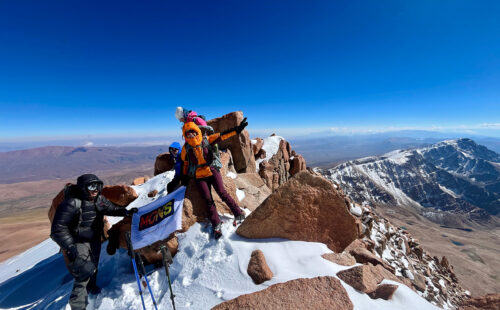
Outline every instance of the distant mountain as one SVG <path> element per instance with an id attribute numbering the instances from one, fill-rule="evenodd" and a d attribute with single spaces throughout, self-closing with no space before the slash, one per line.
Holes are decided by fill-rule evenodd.
<path id="1" fill-rule="evenodd" d="M 473 222 L 483 224 L 496 223 L 497 219 L 491 218 L 500 214 L 500 155 L 476 143 L 470 139 L 457 139 L 442 142 L 425 147 L 403 150 L 397 150 L 381 156 L 368 157 L 343 163 L 332 169 L 322 171 L 325 176 L 338 183 L 353 200 L 359 203 L 365 202 L 388 205 L 401 205 L 417 208 L 425 217 L 442 224 L 456 224 L 457 217 L 466 222 Z"/>
<path id="2" fill-rule="evenodd" d="M 149 167 L 153 167 L 156 156 L 161 153 L 168 151 L 168 146 L 135 147 L 84 147 L 52 146 L 23 150 L 0 153 L 0 184 L 30 181 L 71 178 L 84 173 L 103 171 L 117 171 L 128 168 L 136 168 L 141 165 L 146 165 Z"/>
<path id="3" fill-rule="evenodd" d="M 395 131 L 390 132 L 370 134 L 336 135 L 321 133 L 288 139 L 298 153 L 302 154 L 310 166 L 315 166 L 326 169 L 331 168 L 340 163 L 359 158 L 369 156 L 378 156 L 394 150 L 405 149 L 429 146 L 444 140 L 448 140 L 464 138 L 470 138 L 496 152 L 500 154 L 500 138 L 473 136 L 462 134 L 443 133 L 427 131 Z"/>

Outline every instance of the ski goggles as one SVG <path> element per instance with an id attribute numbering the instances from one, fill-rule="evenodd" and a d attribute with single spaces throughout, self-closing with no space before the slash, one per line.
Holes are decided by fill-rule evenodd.
<path id="1" fill-rule="evenodd" d="M 179 149 L 175 148 L 169 148 L 169 152 L 172 153 L 178 153 Z"/>
<path id="2" fill-rule="evenodd" d="M 90 191 L 96 191 L 100 190 L 101 185 L 99 184 L 101 183 L 91 183 L 87 185 L 87 190 Z"/>

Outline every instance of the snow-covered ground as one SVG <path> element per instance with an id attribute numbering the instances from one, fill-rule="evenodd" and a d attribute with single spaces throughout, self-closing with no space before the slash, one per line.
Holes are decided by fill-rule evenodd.
<path id="1" fill-rule="evenodd" d="M 177 309 L 208 309 L 224 301 L 245 294 L 261 290 L 273 284 L 284 282 L 294 279 L 321 276 L 334 276 L 338 271 L 349 268 L 335 264 L 321 258 L 322 254 L 331 252 L 325 244 L 279 239 L 247 239 L 237 236 L 229 218 L 222 216 L 226 220 L 223 226 L 223 237 L 217 241 L 212 238 L 209 225 L 197 223 L 185 233 L 178 234 L 179 242 L 179 251 L 170 270 Z M 57 247 L 50 239 L 0 265 L 0 309 L 70 309 L 67 304 L 72 285 L 72 278 L 68 273 Z M 90 297 L 89 309 L 142 309 L 141 302 L 130 259 L 122 248 L 112 257 L 105 252 L 106 243 L 104 243 L 99 268 L 98 284 L 103 288 L 101 295 Z M 342 282 L 352 301 L 355 309 L 438 309 L 407 287 L 394 282 L 399 288 L 391 301 L 373 300 Z M 141 196 L 129 206 L 140 207 L 165 194 L 164 188 L 172 176 L 168 172 L 150 179 L 146 184 L 134 187 Z M 274 276 L 272 280 L 256 286 L 246 272 L 252 250 L 261 249 Z M 172 309 L 165 270 L 161 268 L 154 270 L 150 268 L 149 280 L 160 309 Z M 153 309 L 152 301 L 146 290 L 145 295 L 147 309 Z M 147 193 L 156 188 L 160 194 L 155 198 L 147 198 Z"/>

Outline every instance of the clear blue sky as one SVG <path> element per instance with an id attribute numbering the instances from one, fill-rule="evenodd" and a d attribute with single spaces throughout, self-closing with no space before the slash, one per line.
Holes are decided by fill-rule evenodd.
<path id="1" fill-rule="evenodd" d="M 29 1 L 0 1 L 0 138 L 35 136 L 158 133 L 180 130 L 174 115 L 175 107 L 179 105 L 194 109 L 210 118 L 237 110 L 243 110 L 253 131 L 264 131 L 273 128 L 294 128 L 299 132 L 309 128 L 428 128 L 435 126 L 446 128 L 500 128 L 500 1 L 289 1 Z"/>

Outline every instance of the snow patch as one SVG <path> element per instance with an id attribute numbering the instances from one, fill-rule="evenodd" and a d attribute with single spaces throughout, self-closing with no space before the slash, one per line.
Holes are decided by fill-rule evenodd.
<path id="1" fill-rule="evenodd" d="M 236 194 L 239 201 L 243 201 L 244 197 L 245 199 L 245 194 L 243 190 L 240 189 L 236 189 Z"/>
<path id="2" fill-rule="evenodd" d="M 280 145 L 281 140 L 284 140 L 284 138 L 280 136 L 271 136 L 263 139 L 263 144 L 262 149 L 264 149 L 266 153 L 266 157 L 264 158 L 260 158 L 256 160 L 256 164 L 257 172 L 259 169 L 259 165 L 262 161 L 271 159 L 272 156 L 276 154 L 279 148 L 279 143 Z"/>

